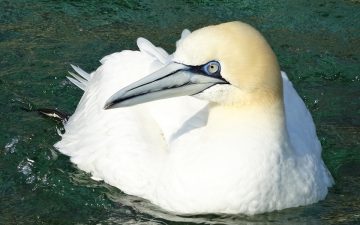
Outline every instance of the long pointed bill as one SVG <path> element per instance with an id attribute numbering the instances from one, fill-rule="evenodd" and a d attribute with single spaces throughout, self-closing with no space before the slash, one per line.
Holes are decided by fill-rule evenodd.
<path id="1" fill-rule="evenodd" d="M 107 101 L 104 108 L 108 109 L 131 106 L 138 104 L 156 100 L 180 96 L 193 95 L 198 93 L 216 84 L 227 83 L 225 80 L 214 77 L 208 76 L 192 69 L 192 67 L 177 63 L 170 63 L 170 64 L 138 81 L 133 83 L 122 89 L 110 97 Z"/>

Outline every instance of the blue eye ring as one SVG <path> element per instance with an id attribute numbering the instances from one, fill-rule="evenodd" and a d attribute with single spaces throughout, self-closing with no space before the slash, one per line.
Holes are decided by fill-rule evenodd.
<path id="1" fill-rule="evenodd" d="M 203 66 L 203 71 L 208 75 L 215 75 L 220 73 L 221 67 L 219 62 L 215 61 L 211 61 L 209 62 Z"/>

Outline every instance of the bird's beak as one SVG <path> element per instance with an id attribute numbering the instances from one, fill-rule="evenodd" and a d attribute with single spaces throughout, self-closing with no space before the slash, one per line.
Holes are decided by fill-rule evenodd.
<path id="1" fill-rule="evenodd" d="M 200 70 L 198 66 L 189 66 L 173 62 L 138 81 L 131 84 L 112 95 L 107 101 L 103 109 L 108 109 L 131 106 L 151 101 L 179 96 L 194 95 L 216 84 L 227 83 L 225 80 L 220 77 L 214 77 L 207 75 Z"/>

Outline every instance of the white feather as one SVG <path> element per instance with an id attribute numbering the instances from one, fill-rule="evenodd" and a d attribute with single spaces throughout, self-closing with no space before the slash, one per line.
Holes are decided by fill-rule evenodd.
<path id="1" fill-rule="evenodd" d="M 87 73 L 79 67 L 72 65 L 71 66 L 78 74 L 78 75 L 72 72 L 68 71 L 68 73 L 73 77 L 67 77 L 71 82 L 81 89 L 85 91 L 87 84 L 87 83 L 90 78 L 90 74 Z"/>
<path id="2" fill-rule="evenodd" d="M 144 38 L 141 38 L 141 37 L 137 39 L 137 44 L 140 51 L 154 57 L 164 65 L 168 63 L 170 59 L 169 56 L 169 54 L 163 49 L 159 47 L 154 46 L 151 42 Z"/>
<path id="3" fill-rule="evenodd" d="M 176 42 L 176 47 L 178 47 L 183 40 L 190 34 L 191 34 L 190 30 L 186 29 L 184 29 L 181 34 L 181 38 Z"/>
<path id="4" fill-rule="evenodd" d="M 234 114 L 219 110 L 210 113 L 208 103 L 191 97 L 181 97 L 142 104 L 134 107 L 105 110 L 103 108 L 107 99 L 121 88 L 153 72 L 163 66 L 170 57 L 146 40 L 139 39 L 138 44 L 141 51 L 124 51 L 106 56 L 101 61 L 102 65 L 91 75 L 85 85 L 84 79 L 71 80 L 85 91 L 74 114 L 70 118 L 65 126 L 66 131 L 62 136 L 62 140 L 54 145 L 63 153 L 70 156 L 72 162 L 77 164 L 79 168 L 92 174 L 94 178 L 103 180 L 128 194 L 140 196 L 170 211 L 181 213 L 240 213 L 253 214 L 313 203 L 324 198 L 333 181 L 321 158 L 321 148 L 310 113 L 288 79 L 282 72 L 286 121 L 286 131 L 280 129 L 274 122 L 278 118 L 269 118 L 271 107 L 266 114 L 255 110 Z M 83 77 L 88 77 L 76 67 L 76 71 Z M 291 149 L 295 150 L 295 155 L 290 154 Z M 215 120 L 217 116 L 222 119 Z M 241 145 L 239 149 L 239 136 Z"/>
<path id="5" fill-rule="evenodd" d="M 84 91 L 86 87 L 87 86 L 83 83 L 74 78 L 70 77 L 67 76 L 68 81 L 69 80 L 75 85 L 79 88 Z"/>
<path id="6" fill-rule="evenodd" d="M 90 79 L 90 74 L 89 74 L 83 70 L 79 67 L 77 66 L 75 66 L 71 64 L 71 66 L 83 79 L 88 80 Z"/>

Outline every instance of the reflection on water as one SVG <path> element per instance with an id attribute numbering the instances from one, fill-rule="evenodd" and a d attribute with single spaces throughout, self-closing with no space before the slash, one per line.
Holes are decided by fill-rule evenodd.
<path id="1" fill-rule="evenodd" d="M 358 1 L 347 0 L 337 1 L 314 1 L 298 0 L 289 2 L 284 0 L 280 1 L 169 1 L 164 0 L 153 2 L 115 1 L 102 3 L 97 1 L 70 1 L 44 0 L 36 2 L 28 0 L 7 1 L 1 0 L 0 5 L 0 91 L 0 224 L 164 224 L 204 223 L 209 224 L 353 224 L 360 223 L 360 73 L 360 5 Z M 69 83 L 65 77 L 70 63 L 77 64 L 90 72 L 99 66 L 98 60 L 103 56 L 122 49 L 134 49 L 136 37 L 143 36 L 171 52 L 183 28 L 195 29 L 207 25 L 231 20 L 240 20 L 250 23 L 262 31 L 273 47 L 279 59 L 282 69 L 286 71 L 312 112 L 324 150 L 323 157 L 337 183 L 325 200 L 316 204 L 253 216 L 233 215 L 214 215 L 182 216 L 170 214 L 139 198 L 126 195 L 109 185 L 91 180 L 89 175 L 77 169 L 70 161 L 51 146 L 58 140 L 57 129 L 61 129 L 62 124 L 42 118 L 32 110 L 38 107 L 58 108 L 73 113 L 82 92 Z"/>
<path id="2" fill-rule="evenodd" d="M 108 187 L 107 196 L 113 201 L 119 204 L 120 209 L 124 209 L 125 205 L 129 207 L 127 214 L 135 213 L 138 220 L 134 221 L 124 220 L 124 216 L 116 210 L 112 212 L 107 220 L 117 224 L 127 223 L 150 222 L 157 224 L 162 224 L 172 222 L 205 224 L 249 224 L 247 225 L 258 224 L 262 225 L 271 224 L 351 224 L 360 219 L 360 202 L 353 199 L 358 199 L 359 195 L 354 195 L 360 187 L 360 175 L 358 171 L 355 176 L 343 178 L 337 186 L 341 186 L 345 187 L 341 191 L 336 188 L 331 191 L 325 201 L 309 206 L 293 208 L 275 212 L 252 216 L 238 215 L 206 215 L 188 216 L 174 215 L 162 210 L 156 206 L 147 201 L 135 196 L 131 196 L 123 194 L 113 187 Z M 353 170 L 360 171 L 360 165 L 350 163 L 340 170 Z M 343 195 L 348 192 L 349 196 Z"/>

